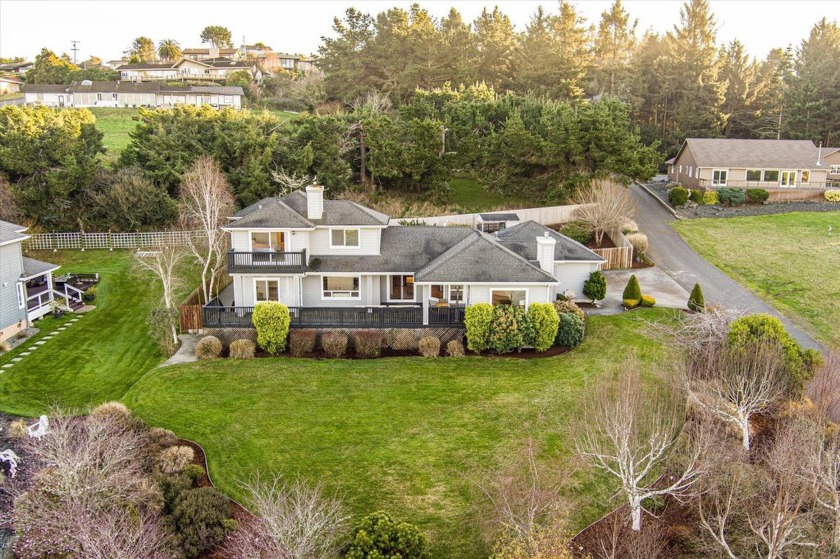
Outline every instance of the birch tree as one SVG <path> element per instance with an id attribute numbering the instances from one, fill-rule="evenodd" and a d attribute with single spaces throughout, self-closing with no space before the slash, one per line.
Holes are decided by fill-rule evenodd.
<path id="1" fill-rule="evenodd" d="M 184 250 L 176 246 L 163 246 L 154 251 L 138 251 L 135 255 L 136 266 L 144 271 L 155 275 L 162 288 L 162 306 L 167 312 L 167 316 L 172 316 L 172 311 L 176 310 L 175 292 L 183 283 L 180 273 L 180 267 L 186 255 Z M 174 320 L 168 319 L 167 326 L 174 347 L 178 345 L 177 326 Z"/>
<path id="2" fill-rule="evenodd" d="M 705 441 L 703 436 L 689 442 L 682 465 L 659 481 L 676 446 L 684 424 L 684 412 L 674 398 L 659 389 L 645 388 L 637 364 L 621 372 L 616 380 L 596 382 L 588 392 L 581 431 L 575 443 L 576 453 L 589 462 L 591 466 L 615 478 L 621 486 L 616 493 L 622 495 L 629 507 L 633 531 L 640 531 L 642 507 L 646 500 L 659 496 L 686 497 L 691 495 L 703 471 L 700 459 Z"/>
<path id="3" fill-rule="evenodd" d="M 226 234 L 220 229 L 234 210 L 234 201 L 229 184 L 217 164 L 212 158 L 204 156 L 197 159 L 190 170 L 184 176 L 180 186 L 181 220 L 183 227 L 188 230 L 198 230 L 200 235 L 190 238 L 188 246 L 196 261 L 201 267 L 201 278 L 202 292 L 205 303 L 210 300 L 217 276 L 225 264 L 225 254 L 228 246 Z"/>
<path id="4" fill-rule="evenodd" d="M 807 431 L 802 434 L 798 439 L 803 450 L 802 473 L 813 488 L 816 503 L 830 515 L 833 521 L 832 540 L 835 547 L 840 549 L 840 437 L 836 434 L 827 435 L 818 425 L 809 422 Z"/>
<path id="5" fill-rule="evenodd" d="M 695 354 L 689 357 L 685 381 L 685 389 L 690 401 L 715 418 L 735 427 L 739 432 L 744 450 L 749 453 L 751 444 L 750 421 L 754 416 L 767 410 L 784 396 L 787 387 L 785 365 L 782 356 L 777 349 L 765 344 L 760 344 L 742 349 L 720 346 L 705 354 Z"/>

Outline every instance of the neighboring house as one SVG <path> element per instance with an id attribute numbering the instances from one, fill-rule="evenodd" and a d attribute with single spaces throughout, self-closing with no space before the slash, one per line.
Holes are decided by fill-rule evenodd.
<path id="1" fill-rule="evenodd" d="M 18 62 L 12 63 L 0 64 L 0 73 L 11 72 L 15 73 L 21 76 L 34 67 L 34 63 L 25 61 L 23 62 Z"/>
<path id="2" fill-rule="evenodd" d="M 828 174 L 829 186 L 836 187 L 840 187 L 840 148 L 822 148 L 822 157 L 828 166 Z"/>
<path id="3" fill-rule="evenodd" d="M 197 80 L 208 80 L 217 81 L 224 80 L 233 73 L 243 70 L 253 72 L 254 67 L 250 62 L 233 60 L 225 57 L 218 57 L 199 60 L 184 58 L 172 63 L 147 63 L 122 65 L 117 68 L 121 75 L 121 80 L 136 81 L 176 80 L 182 79 Z"/>
<path id="4" fill-rule="evenodd" d="M 717 189 L 722 187 L 763 188 L 769 190 L 826 188 L 829 165 L 826 156 L 827 150 L 819 148 L 808 140 L 761 140 L 690 138 L 684 142 L 676 156 L 667 162 L 669 179 L 691 189 Z"/>
<path id="5" fill-rule="evenodd" d="M 59 266 L 22 256 L 22 243 L 30 237 L 25 232 L 27 228 L 4 221 L 0 221 L 0 291 L 0 341 L 4 341 L 19 332 L 26 329 L 35 320 L 50 312 L 54 295 L 52 274 Z"/>
<path id="6" fill-rule="evenodd" d="M 601 257 L 574 241 L 534 222 L 512 224 L 496 236 L 468 227 L 394 226 L 388 216 L 350 201 L 324 199 L 322 186 L 311 186 L 282 198 L 266 198 L 238 212 L 223 229 L 230 234 L 231 248 L 227 257 L 227 270 L 232 280 L 231 285 L 204 308 L 204 326 L 250 326 L 250 315 L 255 304 L 264 301 L 279 301 L 291 308 L 293 326 L 404 327 L 431 325 L 462 325 L 465 307 L 476 303 L 509 304 L 526 307 L 535 302 L 552 302 L 558 290 L 571 289 L 581 293 L 584 280 L 605 261 Z"/>
<path id="7" fill-rule="evenodd" d="M 70 85 L 27 84 L 22 86 L 25 104 L 42 104 L 47 106 L 68 107 L 165 107 L 186 104 L 199 106 L 204 104 L 221 108 L 227 107 L 241 108 L 244 92 L 241 87 L 215 86 L 168 86 L 157 83 L 135 82 L 94 82 L 86 80 L 81 82 L 74 82 Z"/>
<path id="8" fill-rule="evenodd" d="M 231 48 L 217 48 L 211 47 L 209 48 L 187 48 L 182 50 L 182 56 L 187 59 L 201 61 L 210 59 L 214 59 L 222 57 L 229 58 L 235 58 L 239 53 L 239 49 Z"/>
<path id="9" fill-rule="evenodd" d="M 104 63 L 103 66 L 108 68 L 112 70 L 115 70 L 121 66 L 125 65 L 130 63 L 130 61 L 126 59 L 118 59 L 114 60 L 110 60 Z"/>
<path id="10" fill-rule="evenodd" d="M 20 87 L 25 83 L 21 80 L 16 78 L 0 77 L 0 95 L 4 95 L 18 93 L 20 92 Z"/>

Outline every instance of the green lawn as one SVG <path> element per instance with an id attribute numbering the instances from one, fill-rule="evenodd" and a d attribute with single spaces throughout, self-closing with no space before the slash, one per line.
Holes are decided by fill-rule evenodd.
<path id="1" fill-rule="evenodd" d="M 89 405 L 121 397 L 142 374 L 162 361 L 164 357 L 148 334 L 145 320 L 150 308 L 157 304 L 159 295 L 149 278 L 140 276 L 131 271 L 132 257 L 129 251 L 95 251 L 32 252 L 27 256 L 63 265 L 59 272 L 100 273 L 101 279 L 97 292 L 96 309 L 43 345 L 0 375 L 0 410 L 21 415 L 38 415 L 52 405 L 84 410 Z M 0 366 L 35 344 L 42 335 L 29 341 L 12 352 L 0 356 Z M 45 331 L 54 329 L 59 325 L 50 317 L 37 321 L 36 326 Z"/>
<path id="2" fill-rule="evenodd" d="M 674 226 L 684 239 L 702 255 L 820 340 L 830 344 L 840 344 L 840 212 L 797 212 L 765 216 L 718 219 L 693 219 L 674 222 Z M 704 286 L 707 293 L 715 286 Z M 829 236 L 829 226 L 835 230 Z"/>
<path id="3" fill-rule="evenodd" d="M 130 142 L 129 132 L 135 129 L 137 122 L 133 118 L 139 114 L 139 109 L 127 108 L 89 108 L 96 118 L 96 128 L 104 134 L 103 144 L 108 150 L 105 156 L 107 161 L 114 162 Z"/>
<path id="4" fill-rule="evenodd" d="M 237 482 L 256 473 L 277 473 L 322 481 L 341 493 L 356 515 L 384 508 L 419 525 L 432 541 L 433 557 L 486 557 L 478 531 L 476 487 L 469 474 L 507 459 L 530 433 L 543 446 L 544 456 L 570 458 L 569 426 L 580 414 L 579 398 L 586 376 L 599 374 L 635 355 L 650 368 L 667 355 L 659 343 L 640 334 L 640 317 L 663 317 L 667 311 L 653 310 L 610 317 L 590 317 L 587 341 L 571 353 L 546 359 L 486 358 L 443 359 L 397 358 L 363 361 L 321 361 L 285 358 L 199 363 L 153 370 L 132 387 L 123 400 L 150 424 L 166 427 L 206 448 L 212 475 L 222 490 L 237 498 L 243 497 Z M 574 527 L 581 528 L 602 514 L 609 501 L 589 471 L 577 474 L 578 485 L 571 494 Z"/>
<path id="5" fill-rule="evenodd" d="M 506 196 L 498 192 L 486 190 L 477 180 L 467 177 L 453 177 L 449 179 L 450 194 L 445 203 L 463 208 L 469 212 L 477 212 L 520 207 L 528 207 L 540 205 L 536 202 L 523 199 L 521 195 L 514 195 Z"/>

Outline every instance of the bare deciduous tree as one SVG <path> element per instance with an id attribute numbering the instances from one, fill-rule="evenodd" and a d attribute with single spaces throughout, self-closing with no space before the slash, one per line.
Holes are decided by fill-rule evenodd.
<path id="1" fill-rule="evenodd" d="M 234 201 L 229 184 L 216 162 L 211 157 L 199 157 L 183 178 L 180 187 L 180 209 L 182 226 L 186 229 L 201 231 L 201 236 L 191 239 L 188 245 L 198 264 L 202 267 L 201 278 L 204 301 L 209 302 L 217 276 L 224 265 L 227 246 L 227 237 L 220 228 L 234 209 Z"/>
<path id="2" fill-rule="evenodd" d="M 299 176 L 294 173 L 290 174 L 281 168 L 272 172 L 272 178 L 279 185 L 278 194 L 281 196 L 285 196 L 315 183 L 314 178 L 306 174 Z"/>
<path id="3" fill-rule="evenodd" d="M 609 180 L 596 180 L 587 188 L 579 189 L 571 202 L 580 205 L 574 212 L 574 217 L 588 225 L 595 236 L 596 243 L 600 246 L 607 231 L 621 228 L 624 223 L 635 215 L 636 207 L 626 187 L 616 182 Z"/>
<path id="4" fill-rule="evenodd" d="M 755 415 L 767 410 L 784 396 L 788 384 L 784 359 L 778 348 L 765 344 L 759 344 L 746 348 L 713 347 L 705 354 L 696 353 L 688 357 L 685 375 L 685 389 L 690 401 L 714 417 L 736 427 L 740 434 L 744 450 L 749 452 L 751 440 L 750 421 Z"/>
<path id="5" fill-rule="evenodd" d="M 690 355 L 704 354 L 723 343 L 727 338 L 732 322 L 744 315 L 742 311 L 715 306 L 708 306 L 706 312 L 681 315 L 679 321 L 669 320 L 665 322 L 648 322 L 647 327 L 653 336 L 667 339 L 674 345 L 684 350 Z"/>
<path id="6" fill-rule="evenodd" d="M 685 417 L 680 405 L 660 388 L 645 387 L 637 364 L 631 364 L 626 370 L 622 370 L 616 379 L 596 381 L 588 390 L 581 432 L 575 443 L 576 452 L 594 467 L 614 477 L 621 484 L 617 493 L 622 495 L 629 506 L 633 531 L 641 529 L 642 504 L 648 499 L 659 496 L 669 496 L 680 498 L 691 495 L 702 472 L 702 464 L 699 460 L 706 442 L 702 435 L 687 441 L 684 463 L 679 467 L 679 471 L 659 479 L 683 428 Z"/>
<path id="7" fill-rule="evenodd" d="M 829 350 L 824 353 L 824 363 L 817 371 L 814 377 L 808 384 L 808 393 L 814 405 L 818 417 L 830 420 L 834 422 L 840 422 L 840 350 Z"/>
<path id="8" fill-rule="evenodd" d="M 798 438 L 801 450 L 802 458 L 800 465 L 801 471 L 813 489 L 816 503 L 826 511 L 833 518 L 833 533 L 832 538 L 834 546 L 840 551 L 840 435 L 833 433 L 828 433 L 818 424 L 802 421 L 806 424 L 800 431 Z"/>
<path id="9" fill-rule="evenodd" d="M 249 505 L 257 517 L 240 528 L 229 537 L 226 544 L 227 556 L 233 559 L 330 559 L 338 556 L 348 517 L 344 512 L 341 501 L 336 497 L 327 497 L 322 485 L 309 486 L 301 481 L 287 482 L 276 477 L 268 481 L 258 479 L 243 485 L 249 495 Z"/>
<path id="10" fill-rule="evenodd" d="M 138 251 L 135 255 L 135 261 L 138 268 L 154 274 L 160 282 L 162 289 L 162 305 L 168 311 L 175 308 L 175 292 L 182 284 L 182 280 L 179 274 L 179 268 L 186 254 L 180 247 L 174 246 L 160 247 L 154 251 Z M 173 344 L 177 345 L 178 341 L 177 334 L 177 324 L 170 319 L 169 328 Z"/>

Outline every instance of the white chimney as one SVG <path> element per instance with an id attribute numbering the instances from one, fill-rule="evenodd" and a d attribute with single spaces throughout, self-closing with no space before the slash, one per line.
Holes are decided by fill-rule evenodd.
<path id="1" fill-rule="evenodd" d="M 542 269 L 552 275 L 554 275 L 554 268 L 555 254 L 556 240 L 548 235 L 547 231 L 544 236 L 536 238 L 537 244 L 537 259 Z"/>
<path id="2" fill-rule="evenodd" d="M 219 58 L 220 56 L 220 49 L 215 47 L 212 47 L 208 49 L 208 56 L 210 59 Z"/>
<path id="3" fill-rule="evenodd" d="M 323 193 L 324 189 L 323 186 L 314 185 L 306 186 L 307 210 L 307 218 L 313 220 L 318 220 L 322 219 L 323 213 Z"/>

